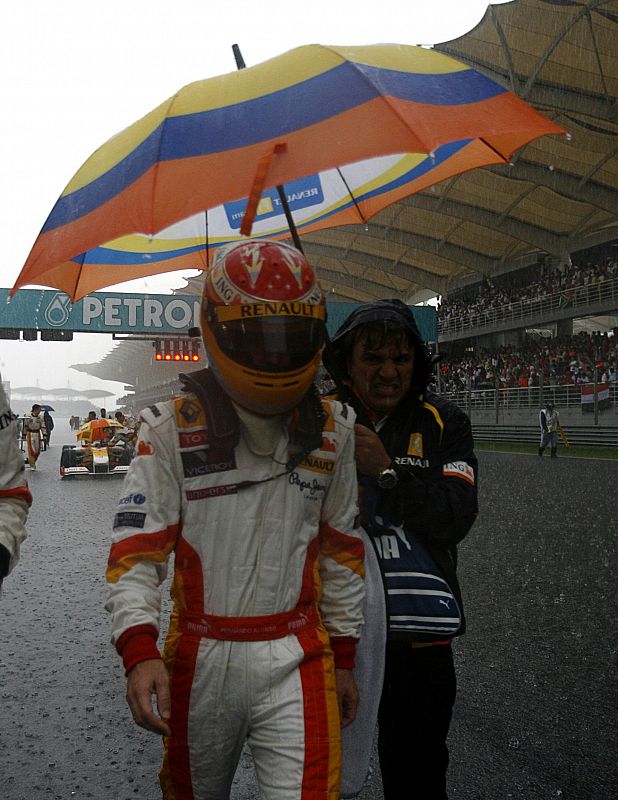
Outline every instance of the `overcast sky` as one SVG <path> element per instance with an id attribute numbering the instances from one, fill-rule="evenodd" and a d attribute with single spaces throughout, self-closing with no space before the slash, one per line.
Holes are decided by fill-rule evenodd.
<path id="1" fill-rule="evenodd" d="M 238 43 L 248 66 L 308 43 L 361 45 L 379 43 L 436 44 L 462 35 L 479 23 L 487 8 L 487 0 L 383 0 L 371 3 L 354 0 L 311 0 L 307 5 L 296 0 L 260 2 L 253 0 L 114 0 L 26 0 L 22 2 L 3 2 L 0 7 L 0 74 L 3 102 L 3 123 L 0 129 L 1 154 L 2 254 L 0 264 L 0 286 L 11 288 L 45 219 L 71 177 L 96 148 L 190 82 L 235 70 L 231 44 Z M 70 364 L 97 361 L 114 346 L 110 335 L 81 334 L 71 343 L 31 343 L 0 340 L 0 372 L 13 386 L 30 385 L 53 388 L 69 384 L 75 388 L 104 388 L 123 395 L 123 385 L 101 381 L 70 369 Z M 177 272 L 122 286 L 122 290 L 166 293 L 185 284 L 181 273 Z"/>

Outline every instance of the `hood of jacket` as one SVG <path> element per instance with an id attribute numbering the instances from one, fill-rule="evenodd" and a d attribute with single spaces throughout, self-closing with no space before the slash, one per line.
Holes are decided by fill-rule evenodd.
<path id="1" fill-rule="evenodd" d="M 326 347 L 323 360 L 326 368 L 339 387 L 346 384 L 348 377 L 345 349 L 345 342 L 350 333 L 367 324 L 384 321 L 397 323 L 407 332 L 410 343 L 415 348 L 415 357 L 412 383 L 410 391 L 416 395 L 424 393 L 431 378 L 433 366 L 439 359 L 433 356 L 423 341 L 412 311 L 399 299 L 386 299 L 360 305 L 344 321 Z"/>

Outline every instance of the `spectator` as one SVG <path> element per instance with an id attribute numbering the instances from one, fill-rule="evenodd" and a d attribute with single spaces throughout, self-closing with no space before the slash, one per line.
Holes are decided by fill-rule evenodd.
<path id="1" fill-rule="evenodd" d="M 49 408 L 45 408 L 43 415 L 44 424 L 45 430 L 45 438 L 46 448 L 50 445 L 51 436 L 54 426 L 54 421 L 48 409 Z"/>

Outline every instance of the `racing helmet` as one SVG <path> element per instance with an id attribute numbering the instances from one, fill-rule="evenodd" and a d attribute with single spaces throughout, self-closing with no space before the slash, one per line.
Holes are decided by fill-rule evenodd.
<path id="1" fill-rule="evenodd" d="M 288 244 L 267 240 L 247 240 L 219 249 L 205 279 L 201 305 L 201 330 L 210 366 L 218 382 L 231 399 L 252 412 L 264 415 L 274 415 L 287 412 L 298 404 L 309 388 L 319 368 L 325 335 L 326 310 L 324 296 L 312 268 L 303 254 Z"/>

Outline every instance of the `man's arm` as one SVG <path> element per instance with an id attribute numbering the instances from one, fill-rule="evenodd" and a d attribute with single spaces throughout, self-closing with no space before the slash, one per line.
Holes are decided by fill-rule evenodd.
<path id="1" fill-rule="evenodd" d="M 349 724 L 355 718 L 358 696 L 352 671 L 356 646 L 362 622 L 362 606 L 364 595 L 364 547 L 357 529 L 358 513 L 356 470 L 354 462 L 353 412 L 349 409 L 349 417 L 339 427 L 337 464 L 331 483 L 324 499 L 320 532 L 320 573 L 322 581 L 322 595 L 320 601 L 320 610 L 324 624 L 329 634 L 335 660 L 336 685 L 342 726 Z"/>
<path id="2" fill-rule="evenodd" d="M 458 409 L 445 418 L 441 452 L 442 467 L 438 469 L 434 468 L 425 475 L 414 474 L 402 468 L 397 469 L 399 480 L 396 488 L 379 490 L 381 503 L 393 521 L 403 521 L 421 538 L 443 545 L 454 545 L 461 541 L 472 527 L 478 513 L 478 497 L 477 493 L 478 463 L 474 453 L 471 429 L 467 416 Z M 374 477 L 382 468 L 387 458 L 391 464 L 392 458 L 376 433 L 362 426 L 357 426 L 357 462 L 361 473 Z"/>
<path id="3" fill-rule="evenodd" d="M 169 715 L 169 679 L 157 646 L 161 597 L 159 588 L 167 574 L 167 562 L 176 542 L 180 512 L 180 490 L 172 463 L 173 453 L 168 452 L 163 437 L 145 420 L 141 425 L 138 454 L 132 462 L 124 484 L 124 497 L 120 499 L 114 521 L 114 534 L 106 575 L 110 588 L 106 609 L 112 614 L 112 640 L 123 660 L 127 677 L 127 699 L 136 723 L 154 732 L 168 735 L 167 719 Z M 152 711 L 152 693 L 157 697 L 158 716 Z"/>

